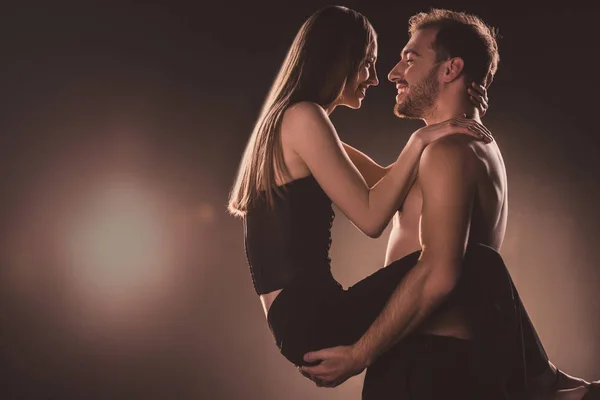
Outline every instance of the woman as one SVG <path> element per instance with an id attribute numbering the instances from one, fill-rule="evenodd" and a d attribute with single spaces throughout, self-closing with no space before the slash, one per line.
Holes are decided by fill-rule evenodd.
<path id="1" fill-rule="evenodd" d="M 419 129 L 413 134 L 395 163 L 383 170 L 361 153 L 340 141 L 328 116 L 338 105 L 359 109 L 368 87 L 378 85 L 375 67 L 377 52 L 376 34 L 367 19 L 355 11 L 342 7 L 327 7 L 318 11 L 307 20 L 298 33 L 270 92 L 246 149 L 228 207 L 234 215 L 244 217 L 246 237 L 245 244 L 255 289 L 260 298 L 269 323 L 282 354 L 296 365 L 303 365 L 302 354 L 325 344 L 341 344 L 358 338 L 378 313 L 383 304 L 365 313 L 364 318 L 357 318 L 354 309 L 352 321 L 365 321 L 340 335 L 330 329 L 316 329 L 317 320 L 326 316 L 320 312 L 328 303 L 330 313 L 345 314 L 334 306 L 340 303 L 342 297 L 357 296 L 353 290 L 344 291 L 331 275 L 328 254 L 330 243 L 330 229 L 333 218 L 332 202 L 363 232 L 372 237 L 379 236 L 401 204 L 414 180 L 419 158 L 426 145 L 446 135 L 460 133 L 491 142 L 491 136 L 485 127 L 471 119 L 460 118 Z M 485 88 L 482 94 L 472 90 L 473 101 L 485 104 Z"/>

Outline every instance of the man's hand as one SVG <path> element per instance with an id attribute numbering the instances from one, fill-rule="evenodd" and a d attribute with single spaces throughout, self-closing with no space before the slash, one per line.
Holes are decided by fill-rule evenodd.
<path id="1" fill-rule="evenodd" d="M 305 354 L 304 360 L 308 362 L 314 362 L 321 361 L 320 365 L 300 367 L 300 372 L 306 377 L 310 379 L 320 387 L 335 387 L 346 381 L 349 378 L 362 372 L 367 366 L 366 358 L 362 356 L 354 346 L 339 346 Z"/>

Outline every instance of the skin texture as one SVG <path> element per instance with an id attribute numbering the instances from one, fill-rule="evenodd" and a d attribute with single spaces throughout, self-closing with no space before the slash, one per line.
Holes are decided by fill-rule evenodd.
<path id="1" fill-rule="evenodd" d="M 284 179 L 281 173 L 277 180 L 279 185 L 312 174 L 321 187 L 332 201 L 356 227 L 369 236 L 378 238 L 404 200 L 415 179 L 419 160 L 423 151 L 427 145 L 443 137 L 453 134 L 461 134 L 486 143 L 492 141 L 491 133 L 478 121 L 464 117 L 454 118 L 415 131 L 395 162 L 385 169 L 386 173 L 375 180 L 369 177 L 367 181 L 356 167 L 329 118 L 329 114 L 338 106 L 345 106 L 358 109 L 362 103 L 363 89 L 378 84 L 375 65 L 377 56 L 377 47 L 373 46 L 366 54 L 356 77 L 349 78 L 341 96 L 331 105 L 324 108 L 314 103 L 304 102 L 294 104 L 284 114 L 281 129 L 281 140 L 285 163 L 290 176 Z M 281 290 L 277 290 L 260 296 L 265 315 Z M 353 152 L 355 159 L 359 153 Z"/>
<path id="2" fill-rule="evenodd" d="M 334 387 L 363 370 L 388 348 L 414 330 L 460 337 L 469 337 L 468 321 L 461 320 L 460 313 L 433 321 L 427 321 L 434 310 L 444 301 L 455 286 L 459 276 L 466 243 L 469 239 L 486 244 L 499 250 L 505 233 L 507 212 L 506 189 L 506 173 L 500 152 L 495 143 L 486 148 L 466 138 L 447 137 L 429 146 L 424 152 L 419 165 L 419 177 L 407 196 L 401 210 L 394 218 L 394 225 L 388 246 L 386 264 L 416 250 L 423 250 L 419 262 L 405 277 L 380 315 L 359 341 L 352 346 L 341 346 L 309 353 L 304 357 L 308 362 L 322 361 L 318 366 L 300 368 L 302 374 L 316 382 L 318 386 Z M 400 62 L 390 71 L 389 80 L 395 83 L 398 90 L 395 109 L 396 116 L 407 118 L 419 118 L 431 125 L 465 112 L 477 119 L 479 114 L 469 103 L 478 97 L 471 89 L 465 97 L 463 89 L 466 85 L 460 73 L 465 64 L 459 57 L 438 64 L 431 44 L 435 37 L 435 30 L 427 29 L 416 32 L 402 51 Z M 581 399 L 586 392 L 588 383 L 560 372 L 556 382 L 556 368 L 550 363 L 547 373 L 539 377 L 531 394 L 536 399 Z"/>

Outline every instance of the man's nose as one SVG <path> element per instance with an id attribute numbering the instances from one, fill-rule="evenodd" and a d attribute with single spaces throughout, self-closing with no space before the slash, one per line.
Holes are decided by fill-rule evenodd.
<path id="1" fill-rule="evenodd" d="M 403 72 L 399 62 L 389 73 L 388 76 L 388 80 L 392 82 L 395 82 L 402 79 L 403 73 Z"/>

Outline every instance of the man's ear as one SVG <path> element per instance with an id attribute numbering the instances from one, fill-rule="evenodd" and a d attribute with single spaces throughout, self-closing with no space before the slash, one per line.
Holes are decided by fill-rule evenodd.
<path id="1" fill-rule="evenodd" d="M 452 82 L 460 77 L 464 67 L 464 60 L 459 57 L 455 57 L 451 59 L 444 62 L 443 69 L 443 75 L 442 80 L 446 83 Z"/>

